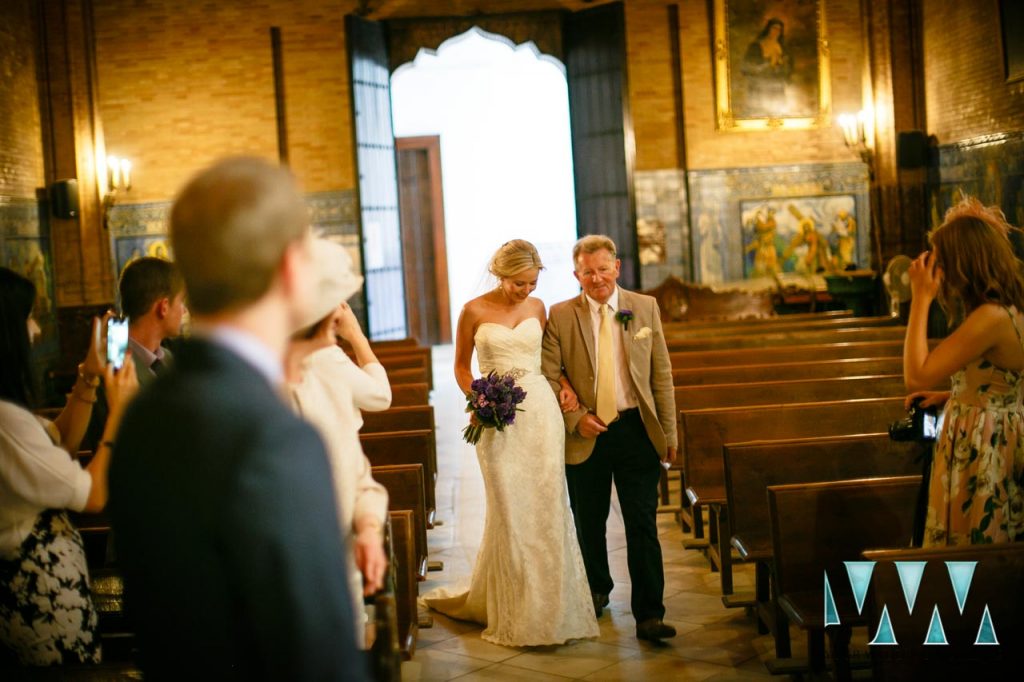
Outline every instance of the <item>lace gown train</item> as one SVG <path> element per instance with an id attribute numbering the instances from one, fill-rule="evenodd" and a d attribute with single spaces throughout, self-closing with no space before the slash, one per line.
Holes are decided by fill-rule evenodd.
<path id="1" fill-rule="evenodd" d="M 500 433 L 492 429 L 486 430 L 476 448 L 486 491 L 486 514 L 483 536 L 468 590 L 441 588 L 423 596 L 428 606 L 455 618 L 484 624 L 483 639 L 497 644 L 515 646 L 558 644 L 574 639 L 597 637 L 599 631 L 568 501 L 564 467 L 564 425 L 555 396 L 540 370 L 542 330 L 539 321 L 532 317 L 513 328 L 493 323 L 481 323 L 474 339 L 481 371 L 503 373 L 516 369 L 526 372 L 518 381 L 527 394 L 513 426 Z"/>

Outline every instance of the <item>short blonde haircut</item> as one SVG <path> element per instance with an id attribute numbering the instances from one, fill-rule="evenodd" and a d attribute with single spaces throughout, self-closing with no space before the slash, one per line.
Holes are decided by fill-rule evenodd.
<path id="1" fill-rule="evenodd" d="M 497 278 L 507 278 L 531 268 L 544 269 L 543 265 L 536 247 L 526 240 L 516 239 L 505 243 L 493 255 L 489 265 L 489 272 Z"/>
<path id="2" fill-rule="evenodd" d="M 173 203 L 170 220 L 170 237 L 177 264 L 184 278 L 191 311 L 200 314 L 212 314 L 244 307 L 259 300 L 269 289 L 288 246 L 306 237 L 309 231 L 308 210 L 289 171 L 259 158 L 238 157 L 220 161 L 191 179 Z"/>
<path id="3" fill-rule="evenodd" d="M 578 266 L 578 260 L 581 254 L 591 254 L 601 250 L 607 250 L 614 260 L 617 256 L 616 245 L 612 239 L 605 235 L 596 234 L 584 236 L 575 243 L 572 253 L 574 268 Z"/>
<path id="4" fill-rule="evenodd" d="M 944 271 L 938 300 L 949 317 L 968 316 L 973 310 L 986 303 L 1013 306 L 1024 313 L 1024 280 L 1021 269 L 1021 262 L 1016 258 L 1008 236 L 1010 228 L 999 208 L 986 208 L 975 197 L 966 197 L 947 211 L 943 223 L 932 231 L 929 237 L 936 259 L 936 266 Z"/>

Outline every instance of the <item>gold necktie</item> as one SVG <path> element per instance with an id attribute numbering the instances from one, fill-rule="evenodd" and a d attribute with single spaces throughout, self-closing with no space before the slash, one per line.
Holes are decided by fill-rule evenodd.
<path id="1" fill-rule="evenodd" d="M 612 331 L 613 324 L 610 319 L 610 312 L 608 304 L 603 304 L 600 309 L 601 320 L 599 330 L 598 347 L 597 407 L 596 414 L 606 425 L 611 423 L 618 415 L 615 391 L 615 373 Z"/>

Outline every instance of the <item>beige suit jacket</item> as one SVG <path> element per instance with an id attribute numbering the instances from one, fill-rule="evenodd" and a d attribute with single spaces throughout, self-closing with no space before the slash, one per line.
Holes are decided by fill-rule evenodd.
<path id="1" fill-rule="evenodd" d="M 632 310 L 634 316 L 625 328 L 616 321 L 616 330 L 622 334 L 623 347 L 643 423 L 650 439 L 660 456 L 664 457 L 668 447 L 677 447 L 676 414 L 670 362 L 657 302 L 653 297 L 625 290 L 619 287 L 619 308 Z M 586 460 L 593 451 L 596 439 L 582 437 L 575 431 L 579 420 L 596 407 L 595 383 L 596 351 L 590 313 L 585 296 L 581 296 L 553 305 L 550 311 L 543 341 L 542 370 L 557 395 L 559 388 L 558 377 L 564 372 L 577 393 L 581 407 L 578 411 L 564 414 L 566 431 L 566 464 L 579 464 Z"/>

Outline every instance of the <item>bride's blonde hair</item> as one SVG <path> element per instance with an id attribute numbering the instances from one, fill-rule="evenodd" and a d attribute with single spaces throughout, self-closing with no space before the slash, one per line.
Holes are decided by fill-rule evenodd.
<path id="1" fill-rule="evenodd" d="M 1007 306 L 1011 305 L 1024 312 L 1024 280 L 1020 262 L 1015 255 L 1009 239 L 1010 227 L 1001 210 L 995 207 L 985 207 L 977 198 L 964 196 L 960 202 L 948 210 L 942 224 L 933 230 L 929 236 L 936 259 L 936 265 L 944 272 L 938 300 L 947 314 L 956 317 L 965 316 L 984 303 L 994 303 Z"/>
<path id="2" fill-rule="evenodd" d="M 492 257 L 488 268 L 490 273 L 499 279 L 509 277 L 531 268 L 544 269 L 538 251 L 532 243 L 521 239 L 516 239 L 507 242 L 500 247 Z"/>

